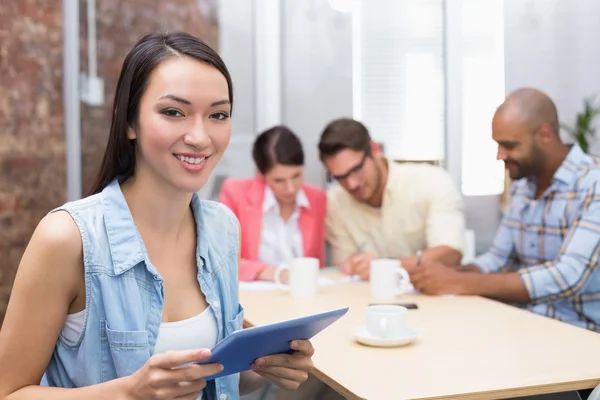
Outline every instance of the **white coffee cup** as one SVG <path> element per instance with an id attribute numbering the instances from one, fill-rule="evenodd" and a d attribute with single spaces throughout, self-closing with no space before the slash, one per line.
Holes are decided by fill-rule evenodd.
<path id="1" fill-rule="evenodd" d="M 283 264 L 276 269 L 274 276 L 275 283 L 281 288 L 288 289 L 292 296 L 305 297 L 313 296 L 317 293 L 319 269 L 319 259 L 310 257 L 303 257 L 301 258 L 296 258 L 290 261 L 289 264 Z M 280 276 L 284 270 L 289 270 L 289 281 L 287 285 L 282 283 Z"/>
<path id="2" fill-rule="evenodd" d="M 390 259 L 376 259 L 371 261 L 370 266 L 370 281 L 371 297 L 374 298 L 390 299 L 406 292 L 410 283 L 410 278 L 408 273 L 401 265 L 400 260 Z"/>
<path id="3" fill-rule="evenodd" d="M 370 335 L 380 338 L 392 338 L 400 336 L 405 329 L 405 315 L 407 311 L 405 307 L 398 305 L 371 305 L 366 308 L 366 323 L 367 329 Z"/>

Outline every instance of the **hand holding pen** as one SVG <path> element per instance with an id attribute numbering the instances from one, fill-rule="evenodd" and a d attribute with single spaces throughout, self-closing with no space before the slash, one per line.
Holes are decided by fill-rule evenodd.
<path id="1" fill-rule="evenodd" d="M 340 266 L 343 273 L 347 275 L 352 275 L 353 273 L 353 266 L 352 259 L 355 255 L 363 253 L 366 245 L 366 241 L 362 241 L 358 247 L 357 251 L 342 262 Z"/>
<path id="2" fill-rule="evenodd" d="M 366 242 L 362 242 L 358 248 L 357 252 L 352 255 L 340 265 L 343 273 L 349 275 L 358 275 L 361 279 L 365 280 L 369 280 L 370 264 L 371 260 L 375 258 L 375 256 L 369 253 L 364 252 L 366 246 Z"/>

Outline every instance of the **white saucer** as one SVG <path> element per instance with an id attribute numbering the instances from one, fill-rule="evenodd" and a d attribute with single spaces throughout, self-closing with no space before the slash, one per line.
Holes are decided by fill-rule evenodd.
<path id="1" fill-rule="evenodd" d="M 407 345 L 414 341 L 418 334 L 416 330 L 407 326 L 404 332 L 399 336 L 391 338 L 384 338 L 376 337 L 370 334 L 365 326 L 360 326 L 355 329 L 353 333 L 354 339 L 358 342 L 367 346 L 382 347 L 395 347 Z"/>

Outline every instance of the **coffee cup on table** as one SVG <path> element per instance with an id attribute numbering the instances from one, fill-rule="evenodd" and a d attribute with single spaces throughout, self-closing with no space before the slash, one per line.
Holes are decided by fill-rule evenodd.
<path id="1" fill-rule="evenodd" d="M 371 335 L 378 338 L 395 338 L 401 336 L 406 329 L 405 316 L 407 310 L 405 307 L 398 305 L 371 305 L 366 308 L 366 325 L 368 333 Z"/>
<path id="2" fill-rule="evenodd" d="M 319 259 L 310 257 L 302 257 L 293 259 L 288 263 L 282 265 L 277 268 L 274 275 L 274 282 L 281 288 L 289 291 L 292 296 L 303 297 L 308 297 L 316 295 L 318 286 L 318 282 L 319 268 L 320 264 Z M 287 284 L 281 283 L 281 274 L 284 270 L 288 271 L 289 275 Z"/>
<path id="3" fill-rule="evenodd" d="M 373 259 L 370 264 L 370 290 L 372 298 L 383 299 L 391 299 L 401 294 L 406 293 L 410 283 L 410 278 L 408 273 L 401 265 L 400 261 L 395 259 Z"/>

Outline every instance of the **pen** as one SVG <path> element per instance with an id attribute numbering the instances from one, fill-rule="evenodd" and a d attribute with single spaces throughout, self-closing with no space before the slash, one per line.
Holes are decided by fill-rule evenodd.
<path id="1" fill-rule="evenodd" d="M 363 253 L 366 246 L 366 241 L 363 241 L 359 246 L 357 253 Z"/>
<path id="2" fill-rule="evenodd" d="M 355 254 L 348 259 L 347 262 L 350 262 L 352 259 L 354 255 L 363 253 L 365 249 L 366 243 L 366 241 L 362 241 L 364 242 L 361 242 Z M 346 271 L 345 273 L 355 276 L 358 276 L 354 274 L 350 274 L 351 269 L 352 271 L 351 265 L 349 265 L 346 267 Z"/>

